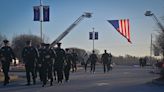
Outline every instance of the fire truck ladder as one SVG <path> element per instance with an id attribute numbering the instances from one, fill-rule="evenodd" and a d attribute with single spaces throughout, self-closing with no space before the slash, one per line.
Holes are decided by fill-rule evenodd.
<path id="1" fill-rule="evenodd" d="M 51 47 L 55 46 L 55 45 L 63 39 L 74 27 L 78 25 L 77 24 L 81 22 L 84 18 L 88 18 L 92 17 L 92 13 L 85 12 L 84 14 L 83 14 L 71 25 L 60 35 L 58 36 L 56 40 L 55 40 L 51 43 Z"/>

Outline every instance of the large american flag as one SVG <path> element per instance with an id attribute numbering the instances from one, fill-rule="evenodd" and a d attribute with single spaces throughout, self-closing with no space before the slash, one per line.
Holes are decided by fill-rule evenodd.
<path id="1" fill-rule="evenodd" d="M 123 36 L 128 40 L 128 42 L 132 43 L 131 42 L 130 37 L 130 28 L 129 19 L 122 19 L 120 20 L 107 20 L 108 22 L 112 24 L 115 29 Z"/>

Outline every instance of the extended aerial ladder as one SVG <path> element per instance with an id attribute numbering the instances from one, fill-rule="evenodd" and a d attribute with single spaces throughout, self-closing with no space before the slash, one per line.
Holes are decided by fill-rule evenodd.
<path id="1" fill-rule="evenodd" d="M 150 11 L 146 11 L 145 14 L 145 16 L 152 16 L 157 25 L 157 27 L 158 25 L 161 30 L 162 31 L 164 32 L 164 27 L 155 15 L 155 14 Z"/>
<path id="2" fill-rule="evenodd" d="M 51 47 L 55 46 L 55 45 L 63 39 L 74 27 L 78 25 L 77 24 L 81 22 L 84 18 L 88 18 L 92 17 L 92 13 L 85 12 L 84 14 L 83 14 L 71 25 L 60 35 L 58 36 L 56 40 L 55 40 L 51 43 Z"/>

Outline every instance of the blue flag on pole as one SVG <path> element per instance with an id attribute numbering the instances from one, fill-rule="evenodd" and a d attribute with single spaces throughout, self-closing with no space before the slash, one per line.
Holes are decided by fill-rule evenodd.
<path id="1" fill-rule="evenodd" d="M 49 21 L 49 6 L 43 6 L 43 21 L 46 21 L 44 22 Z"/>
<path id="2" fill-rule="evenodd" d="M 98 32 L 89 32 L 89 39 L 92 40 L 98 40 Z"/>
<path id="3" fill-rule="evenodd" d="M 93 32 L 89 32 L 89 39 L 92 40 L 93 38 Z"/>
<path id="4" fill-rule="evenodd" d="M 34 21 L 40 21 L 40 6 L 35 6 L 33 7 L 34 15 Z"/>
<path id="5" fill-rule="evenodd" d="M 95 40 L 98 40 L 98 32 L 95 32 Z"/>

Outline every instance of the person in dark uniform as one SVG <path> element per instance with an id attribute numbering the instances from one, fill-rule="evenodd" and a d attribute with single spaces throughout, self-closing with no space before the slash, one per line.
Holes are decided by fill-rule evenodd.
<path id="1" fill-rule="evenodd" d="M 74 50 L 73 49 L 72 55 L 73 59 L 72 57 L 72 72 L 76 72 L 77 68 L 77 65 L 76 64 L 78 59 L 77 52 L 76 54 Z"/>
<path id="2" fill-rule="evenodd" d="M 110 63 L 110 59 L 111 55 L 108 54 L 106 50 L 104 50 L 104 54 L 102 54 L 101 60 L 103 64 L 104 73 L 107 71 L 105 70 L 109 71 Z"/>
<path id="3" fill-rule="evenodd" d="M 65 61 L 64 72 L 65 77 L 65 81 L 68 82 L 69 78 L 70 72 L 72 61 L 72 56 L 70 52 L 69 53 L 69 49 L 66 49 Z"/>
<path id="4" fill-rule="evenodd" d="M 62 83 L 63 77 L 63 71 L 65 56 L 65 52 L 61 47 L 61 43 L 57 43 L 57 47 L 58 46 L 55 50 L 56 54 L 56 59 L 55 60 L 54 67 L 56 68 L 57 74 L 57 79 L 58 83 Z"/>
<path id="5" fill-rule="evenodd" d="M 147 57 L 144 57 L 143 60 L 143 66 L 146 66 L 147 64 Z"/>
<path id="6" fill-rule="evenodd" d="M 43 56 L 44 58 L 43 54 L 42 54 L 45 48 L 45 43 L 41 43 L 39 49 L 38 48 L 39 57 L 37 62 L 38 66 L 38 69 L 40 81 L 42 81 L 42 67 L 41 66 L 44 59 Z"/>
<path id="7" fill-rule="evenodd" d="M 35 74 L 36 62 L 37 58 L 38 60 L 39 55 L 37 49 L 31 45 L 31 41 L 26 41 L 26 46 L 23 48 L 22 53 L 22 58 L 25 64 L 26 73 L 27 83 L 26 85 L 30 85 L 30 82 L 31 78 L 30 73 L 32 74 L 33 83 L 35 86 L 36 80 L 35 81 L 36 78 Z"/>
<path id="8" fill-rule="evenodd" d="M 139 63 L 140 67 L 143 67 L 143 58 L 139 58 Z"/>
<path id="9" fill-rule="evenodd" d="M 1 56 L 0 54 L 1 58 L 0 56 L 2 67 L 2 68 L 4 75 L 4 85 L 3 83 L 4 86 L 8 84 L 10 79 L 9 75 L 8 74 L 10 66 L 10 64 L 12 61 L 12 59 L 16 60 L 15 55 L 11 47 L 9 45 L 8 47 L 8 42 L 10 41 L 7 40 L 2 41 L 4 42 L 4 46 L 0 49 L 0 52 Z"/>
<path id="10" fill-rule="evenodd" d="M 88 57 L 90 58 L 88 58 L 91 64 L 91 70 L 90 71 L 94 73 L 95 71 L 95 67 L 96 63 L 98 60 L 98 59 L 97 55 L 96 55 L 94 50 L 93 50 L 91 55 Z"/>
<path id="11" fill-rule="evenodd" d="M 108 71 L 107 69 L 108 73 L 111 69 L 112 71 L 113 66 L 112 68 L 112 55 L 113 54 L 109 53 L 109 62 L 107 63 L 107 67 Z"/>
<path id="12" fill-rule="evenodd" d="M 55 51 L 54 53 L 53 49 L 50 48 L 50 44 L 45 44 L 45 48 L 40 55 L 43 57 L 42 64 L 41 62 L 42 75 L 42 79 L 43 83 L 42 87 L 44 87 L 46 85 L 47 81 L 47 79 L 50 79 L 50 86 L 54 85 L 53 84 L 53 73 L 52 75 L 53 71 L 52 73 L 53 69 L 53 62 L 55 58 Z"/>

